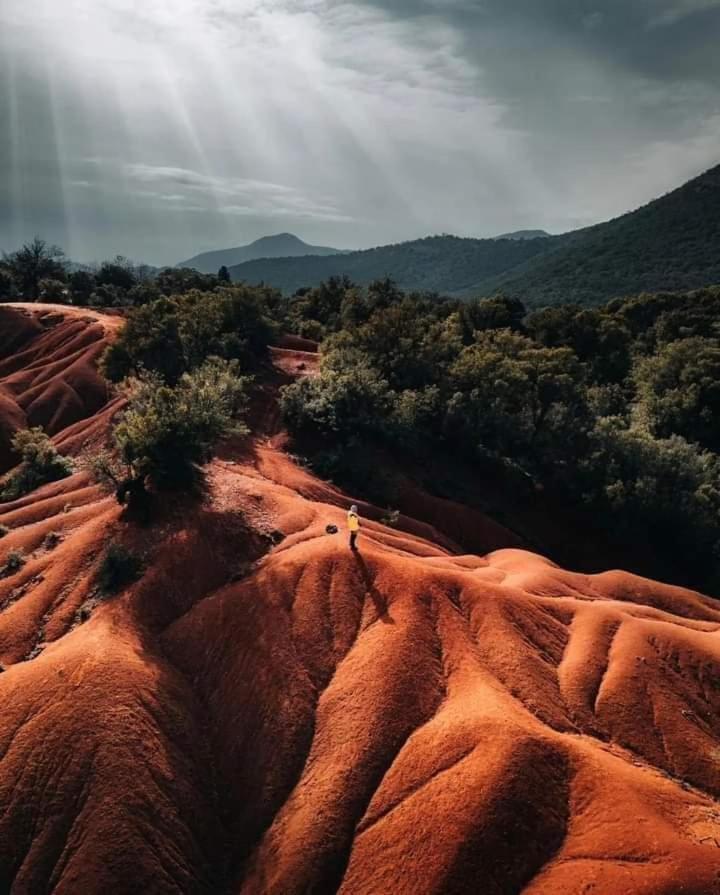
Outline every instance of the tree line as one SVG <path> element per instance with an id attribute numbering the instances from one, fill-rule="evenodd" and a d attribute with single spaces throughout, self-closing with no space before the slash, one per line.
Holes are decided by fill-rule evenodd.
<path id="1" fill-rule="evenodd" d="M 82 307 L 128 307 L 145 305 L 162 297 L 181 294 L 194 290 L 209 292 L 218 287 L 230 285 L 230 275 L 226 267 L 221 267 L 216 275 L 207 275 L 190 268 L 153 268 L 146 265 L 137 265 L 121 255 L 93 266 L 71 265 L 62 250 L 37 236 L 14 253 L 4 254 L 0 260 L 0 301 L 38 301 L 71 304 Z"/>
<path id="2" fill-rule="evenodd" d="M 241 431 L 253 378 L 266 362 L 268 347 L 278 330 L 295 333 L 321 342 L 320 372 L 283 389 L 281 407 L 298 452 L 321 474 L 391 507 L 394 499 L 392 470 L 381 471 L 372 452 L 375 446 L 398 459 L 458 458 L 521 494 L 543 490 L 565 504 L 585 511 L 617 538 L 632 542 L 642 535 L 660 553 L 675 556 L 684 581 L 717 593 L 720 585 L 720 287 L 685 293 L 644 294 L 590 309 L 568 304 L 529 312 L 519 300 L 501 296 L 465 302 L 432 294 L 403 292 L 389 278 L 361 287 L 337 277 L 286 299 L 270 288 L 229 285 L 224 278 L 173 269 L 147 280 L 145 298 L 134 306 L 136 284 L 125 283 L 126 326 L 102 360 L 102 371 L 126 396 L 127 404 L 107 452 L 92 459 L 93 472 L 112 485 L 120 501 L 140 507 L 165 489 L 192 486 L 202 465 L 228 431 Z M 63 471 L 41 443 L 18 445 L 26 467 L 12 483 L 12 494 L 39 480 L 29 465 L 39 456 L 49 477 Z"/>
<path id="3" fill-rule="evenodd" d="M 720 587 L 720 287 L 683 294 L 646 294 L 591 309 L 568 305 L 529 312 L 518 300 L 501 297 L 463 303 L 401 292 L 387 279 L 360 290 L 345 280 L 335 280 L 293 297 L 285 307 L 284 327 L 322 342 L 320 375 L 298 381 L 285 390 L 282 401 L 285 418 L 300 448 L 322 474 L 359 489 L 372 483 L 391 498 L 393 481 L 379 471 L 370 446 L 376 444 L 401 457 L 457 456 L 505 482 L 508 488 L 542 490 L 589 513 L 618 539 L 649 541 L 658 552 L 674 556 L 685 581 L 716 592 Z"/>

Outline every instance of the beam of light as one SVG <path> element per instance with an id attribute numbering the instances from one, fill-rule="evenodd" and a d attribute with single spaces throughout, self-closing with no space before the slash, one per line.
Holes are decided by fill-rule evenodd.
<path id="1" fill-rule="evenodd" d="M 14 53 L 3 53 L 5 75 L 2 80 L 5 84 L 6 97 L 5 104 L 8 111 L 8 117 L 5 140 L 7 140 L 9 161 L 6 186 L 10 196 L 10 214 L 9 231 L 7 235 L 8 246 L 0 245 L 0 249 L 10 250 L 16 248 L 21 244 L 26 232 L 24 216 L 24 208 L 20 159 L 21 155 L 19 106 Z"/>
<path id="2" fill-rule="evenodd" d="M 64 135 L 64 117 L 63 110 L 59 108 L 57 93 L 50 61 L 46 56 L 44 60 L 45 88 L 49 115 L 48 120 L 51 126 L 48 132 L 48 163 L 56 169 L 57 176 L 59 207 L 57 211 L 60 218 L 59 235 L 56 240 L 71 253 L 75 247 L 73 243 L 74 231 L 72 225 L 71 214 L 72 206 L 68 205 L 67 194 L 69 177 L 67 163 L 66 143 Z"/>

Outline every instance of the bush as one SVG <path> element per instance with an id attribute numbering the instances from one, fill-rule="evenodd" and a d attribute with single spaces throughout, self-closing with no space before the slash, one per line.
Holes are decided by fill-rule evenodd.
<path id="1" fill-rule="evenodd" d="M 3 524 L 0 524 L 0 538 L 2 538 L 6 536 L 9 532 L 10 531 L 9 527 Z"/>
<path id="2" fill-rule="evenodd" d="M 231 286 L 209 293 L 194 291 L 182 296 L 165 297 L 133 309 L 119 338 L 107 349 L 101 364 L 104 375 L 115 383 L 144 371 L 157 372 L 168 385 L 174 386 L 183 374 L 201 365 L 211 356 L 241 360 L 246 368 L 250 368 L 267 355 L 267 347 L 275 331 L 268 318 L 268 298 L 262 290 Z"/>
<path id="3" fill-rule="evenodd" d="M 106 453 L 92 458 L 88 461 L 98 477 L 113 482 L 120 503 L 145 500 L 147 480 L 160 489 L 191 487 L 197 482 L 198 466 L 210 459 L 218 442 L 230 434 L 245 434 L 248 430 L 241 419 L 246 408 L 249 377 L 239 377 L 237 363 L 213 358 L 191 373 L 184 374 L 173 389 L 165 384 L 158 374 L 146 372 L 126 383 L 127 407 L 114 433 L 117 459 Z"/>
<path id="4" fill-rule="evenodd" d="M 62 537 L 60 533 L 56 531 L 51 531 L 44 537 L 43 542 L 43 547 L 47 550 L 52 550 L 59 544 L 62 539 Z"/>
<path id="5" fill-rule="evenodd" d="M 653 433 L 664 438 L 676 433 L 716 452 L 720 451 L 720 347 L 714 339 L 693 337 L 675 341 L 662 346 L 655 354 L 639 362 L 635 368 L 634 377 L 645 414 Z"/>
<path id="6" fill-rule="evenodd" d="M 23 551 L 19 549 L 15 549 L 10 551 L 2 568 L 2 573 L 5 577 L 16 573 L 25 565 L 26 561 L 25 555 Z"/>
<path id="7" fill-rule="evenodd" d="M 14 279 L 11 272 L 0 262 L 0 302 L 16 300 L 17 296 L 17 291 Z"/>
<path id="8" fill-rule="evenodd" d="M 114 543 L 108 547 L 103 556 L 98 572 L 98 584 L 101 591 L 106 594 L 113 594 L 129 585 L 139 578 L 143 570 L 143 561 L 137 554 L 120 544 Z"/>
<path id="9" fill-rule="evenodd" d="M 584 501 L 613 521 L 616 532 L 631 538 L 640 530 L 647 534 L 651 543 L 661 552 L 678 557 L 682 565 L 692 570 L 694 582 L 720 588 L 720 457 L 676 436 L 662 440 L 638 428 L 628 428 L 623 421 L 611 418 L 599 420 L 591 437 L 591 449 L 582 460 L 577 471 L 577 484 L 584 489 Z"/>
<path id="10" fill-rule="evenodd" d="M 324 357 L 320 375 L 301 379 L 283 389 L 280 404 L 284 419 L 294 434 L 314 432 L 341 442 L 355 437 L 359 434 L 377 431 L 392 407 L 392 398 L 387 382 L 380 377 L 356 351 L 345 350 L 332 352 Z"/>
<path id="11" fill-rule="evenodd" d="M 63 302 L 67 297 L 68 291 L 65 283 L 59 280 L 47 278 L 40 280 L 38 285 L 39 291 L 39 296 L 42 301 L 51 302 Z"/>
<path id="12" fill-rule="evenodd" d="M 44 484 L 64 478 L 72 473 L 72 463 L 60 455 L 49 437 L 40 427 L 17 432 L 12 441 L 13 448 L 21 457 L 21 466 L 6 481 L 0 493 L 0 500 L 5 501 L 14 500 L 30 492 Z"/>

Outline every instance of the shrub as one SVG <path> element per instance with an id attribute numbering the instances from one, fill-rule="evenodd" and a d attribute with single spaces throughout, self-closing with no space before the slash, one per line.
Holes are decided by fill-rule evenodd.
<path id="1" fill-rule="evenodd" d="M 9 532 L 10 531 L 9 527 L 3 524 L 0 524 L 0 538 L 2 538 L 6 536 Z"/>
<path id="2" fill-rule="evenodd" d="M 101 364 L 104 375 L 115 383 L 144 371 L 157 372 L 169 386 L 175 385 L 183 374 L 201 365 L 211 356 L 227 359 L 242 359 L 246 369 L 265 356 L 274 331 L 269 319 L 268 298 L 262 290 L 243 287 L 228 287 L 209 293 L 194 290 L 183 296 L 164 297 L 133 309 L 119 338 L 107 349 Z"/>
<path id="3" fill-rule="evenodd" d="M 173 389 L 165 384 L 158 374 L 146 372 L 126 383 L 127 407 L 114 433 L 116 453 L 105 452 L 86 459 L 86 463 L 98 478 L 113 483 L 119 503 L 130 503 L 138 507 L 147 499 L 146 480 L 159 489 L 191 487 L 197 482 L 199 464 L 209 461 L 218 442 L 229 434 L 245 434 L 248 430 L 241 419 L 246 408 L 249 377 L 239 377 L 237 363 L 213 358 L 192 372 L 184 374 Z"/>
<path id="4" fill-rule="evenodd" d="M 43 540 L 43 547 L 48 550 L 52 550 L 59 544 L 62 539 L 62 537 L 60 533 L 56 531 L 52 531 L 47 534 Z"/>
<path id="5" fill-rule="evenodd" d="M 60 280 L 47 278 L 41 280 L 38 284 L 40 299 L 47 302 L 61 302 L 66 299 L 68 293 L 66 284 Z"/>
<path id="6" fill-rule="evenodd" d="M 284 419 L 294 434 L 314 432 L 341 442 L 351 439 L 362 433 L 377 431 L 392 406 L 392 398 L 387 382 L 356 353 L 349 349 L 331 352 L 323 358 L 320 376 L 303 378 L 283 389 L 280 404 Z"/>
<path id="7" fill-rule="evenodd" d="M 385 514 L 381 517 L 380 522 L 384 525 L 391 527 L 395 527 L 398 523 L 400 515 L 399 510 L 394 510 L 388 509 Z"/>
<path id="8" fill-rule="evenodd" d="M 7 501 L 14 500 L 30 492 L 44 484 L 64 478 L 72 473 L 72 463 L 60 455 L 49 437 L 40 427 L 17 432 L 12 441 L 13 448 L 21 457 L 21 466 L 6 481 L 0 493 L 0 500 Z"/>
<path id="9" fill-rule="evenodd" d="M 131 584 L 140 577 L 143 569 L 143 562 L 140 556 L 121 544 L 113 543 L 106 550 L 101 561 L 98 573 L 98 584 L 101 591 L 106 594 L 112 594 Z"/>
<path id="10" fill-rule="evenodd" d="M 25 555 L 23 551 L 19 549 L 14 549 L 9 552 L 2 570 L 3 575 L 7 576 L 15 573 L 21 569 L 25 565 L 26 561 Z"/>
<path id="11" fill-rule="evenodd" d="M 639 529 L 645 533 L 658 550 L 681 557 L 682 564 L 692 569 L 694 581 L 720 587 L 720 528 L 717 521 L 720 515 L 720 457 L 677 436 L 660 439 L 639 428 L 628 428 L 620 419 L 599 419 L 592 436 L 591 449 L 582 460 L 577 471 L 577 482 L 583 488 L 586 502 L 614 521 L 616 532 L 633 537 Z"/>

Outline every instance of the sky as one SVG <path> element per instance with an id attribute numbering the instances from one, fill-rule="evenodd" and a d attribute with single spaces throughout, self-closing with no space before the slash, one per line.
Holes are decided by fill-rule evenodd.
<path id="1" fill-rule="evenodd" d="M 289 231 L 314 244 L 358 249 L 443 232 L 482 237 L 525 228 L 562 232 L 613 217 L 653 199 L 720 161 L 720 0 L 364 0 L 135 0 L 0 0 L 0 251 L 12 251 L 36 233 L 61 246 L 72 259 L 88 262 L 122 254 L 140 262 L 170 265 L 202 251 L 244 244 L 263 235 Z"/>

